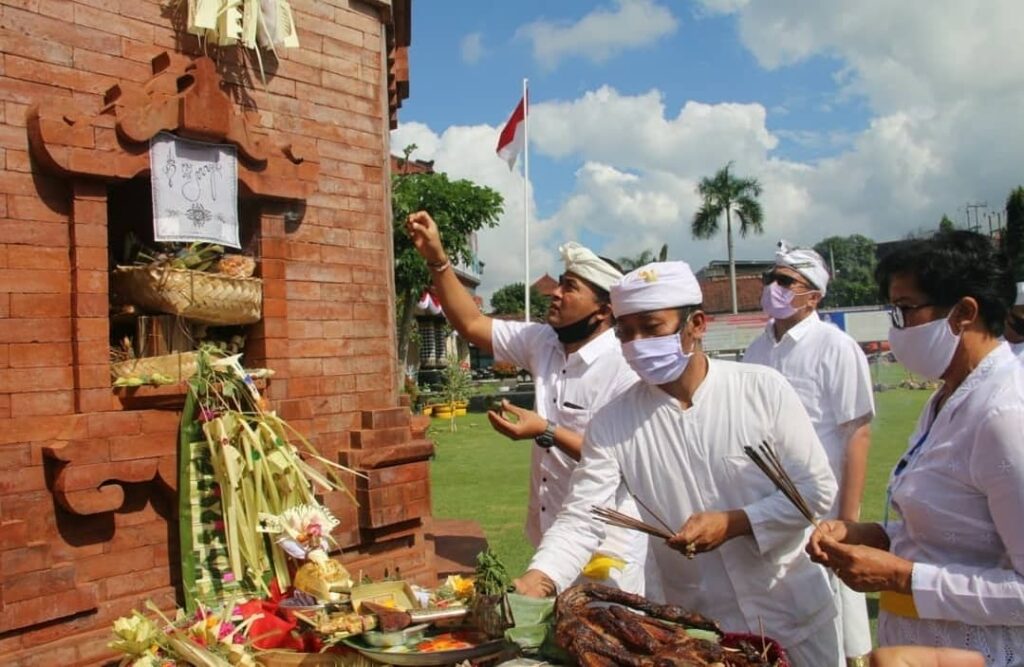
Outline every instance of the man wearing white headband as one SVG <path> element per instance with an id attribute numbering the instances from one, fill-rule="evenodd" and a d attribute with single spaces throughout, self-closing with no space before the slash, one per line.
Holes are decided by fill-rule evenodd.
<path id="1" fill-rule="evenodd" d="M 553 522 L 569 493 L 571 475 L 579 458 L 585 429 L 593 413 L 638 380 L 625 361 L 611 326 L 613 321 L 608 288 L 622 277 L 618 268 L 577 243 L 568 243 L 560 248 L 566 269 L 552 295 L 546 324 L 503 321 L 484 316 L 452 271 L 435 223 L 425 211 L 410 215 L 406 226 L 414 244 L 430 269 L 434 286 L 448 321 L 467 341 L 486 351 L 493 351 L 496 360 L 510 362 L 529 371 L 535 380 L 535 412 L 502 401 L 501 410 L 487 413 L 492 427 L 513 440 L 523 440 L 531 444 L 531 478 L 526 534 L 535 547 Z M 573 578 L 582 573 L 591 580 L 643 595 L 646 543 L 646 535 L 621 529 L 609 532 L 606 540 L 592 550 L 592 561 L 577 568 Z M 637 509 L 631 498 L 624 498 L 618 509 L 636 517 Z"/>
<path id="2" fill-rule="evenodd" d="M 1005 324 L 1004 335 L 1014 353 L 1020 357 L 1024 358 L 1024 282 L 1016 282 L 1016 298 L 1013 306 L 1008 313 Z"/>
<path id="3" fill-rule="evenodd" d="M 859 521 L 870 443 L 870 424 L 875 412 L 871 377 L 866 357 L 854 339 L 838 328 L 819 319 L 817 310 L 828 284 L 829 275 L 823 258 L 812 249 L 792 248 L 784 241 L 780 241 L 774 269 L 764 275 L 762 306 L 771 319 L 762 334 L 746 350 L 743 361 L 773 367 L 789 380 L 810 417 L 839 485 L 839 494 L 826 517 L 849 521 Z M 865 596 L 835 579 L 836 599 L 842 623 L 844 652 L 849 665 L 866 665 L 872 642 Z"/>
<path id="4" fill-rule="evenodd" d="M 775 450 L 809 508 L 819 517 L 831 506 L 836 488 L 834 476 L 799 398 L 783 377 L 769 368 L 707 358 L 700 345 L 708 325 L 697 280 L 685 262 L 653 263 L 627 274 L 611 291 L 612 307 L 625 358 L 641 379 L 598 413 L 587 428 L 581 461 L 573 475 L 571 495 L 516 587 L 528 595 L 547 595 L 563 590 L 604 534 L 605 526 L 594 519 L 590 508 L 612 506 L 623 493 L 635 494 L 645 523 L 666 526 L 675 533 L 671 540 L 650 539 L 649 595 L 714 618 L 728 632 L 769 634 L 785 646 L 795 667 L 836 667 L 841 661 L 835 606 L 826 573 L 807 558 L 802 547 L 810 532 L 810 523 L 748 458 L 743 448 L 767 442 Z M 660 578 L 660 591 L 653 591 L 655 578 Z"/>

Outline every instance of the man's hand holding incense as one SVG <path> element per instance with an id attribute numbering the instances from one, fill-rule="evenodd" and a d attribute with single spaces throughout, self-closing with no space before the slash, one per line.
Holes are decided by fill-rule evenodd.
<path id="1" fill-rule="evenodd" d="M 668 542 L 669 547 L 691 558 L 698 553 L 712 551 L 728 540 L 751 532 L 750 524 L 745 512 L 741 510 L 701 512 L 691 515 L 679 531 Z"/>

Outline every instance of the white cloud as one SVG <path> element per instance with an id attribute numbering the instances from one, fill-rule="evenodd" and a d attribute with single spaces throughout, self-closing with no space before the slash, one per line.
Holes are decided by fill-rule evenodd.
<path id="1" fill-rule="evenodd" d="M 475 64 L 481 60 L 486 52 L 483 43 L 483 37 L 481 32 L 474 32 L 468 34 L 463 37 L 460 43 L 460 52 L 463 62 L 470 64 Z"/>
<path id="2" fill-rule="evenodd" d="M 1012 26 L 1024 25 L 1024 5 L 1013 2 L 883 2 L 811 3 L 781 0 L 773 3 L 716 2 L 724 11 L 737 10 L 744 42 L 764 66 L 779 67 L 823 54 L 838 61 L 836 79 L 846 95 L 864 96 L 873 114 L 865 130 L 852 134 L 800 130 L 773 133 L 767 129 L 767 113 L 761 104 L 685 102 L 670 109 L 659 90 L 628 96 L 607 85 L 570 99 L 535 102 L 531 123 L 531 154 L 574 170 L 573 184 L 560 203 L 532 226 L 534 275 L 557 269 L 555 248 L 560 241 L 584 236 L 597 240 L 595 250 L 615 258 L 668 244 L 671 255 L 699 267 L 726 254 L 723 236 L 700 242 L 690 237 L 689 224 L 697 207 L 696 183 L 732 159 L 738 174 L 761 180 L 766 235 L 736 240 L 737 258 L 768 257 L 778 237 L 807 245 L 833 234 L 863 233 L 878 240 L 896 239 L 915 229 L 935 227 L 943 213 L 961 222 L 964 202 L 980 200 L 1000 209 L 1009 190 L 1024 181 L 1024 134 L 1019 131 L 1024 109 L 1024 40 L 1011 39 Z M 418 156 L 437 159 L 437 168 L 493 186 L 506 195 L 507 211 L 501 227 L 481 236 L 485 293 L 522 277 L 522 183 L 493 153 L 497 127 L 452 127 L 439 134 L 411 123 L 395 131 L 394 146 L 410 136 L 423 148 Z M 774 153 L 780 137 L 833 151 L 829 157 L 808 162 L 781 159 Z"/>
<path id="3" fill-rule="evenodd" d="M 561 60 L 568 57 L 582 57 L 597 63 L 604 62 L 624 51 L 647 46 L 674 32 L 678 26 L 678 21 L 667 7 L 660 5 L 654 0 L 616 0 L 613 8 L 597 8 L 575 22 L 558 22 L 543 20 L 527 24 L 518 29 L 515 36 L 531 40 L 535 60 L 542 66 L 550 69 L 556 67 Z"/>
<path id="4" fill-rule="evenodd" d="M 924 106 L 930 108 L 963 98 L 968 90 L 976 95 L 997 95 L 1024 87 L 1024 42 L 1019 35 L 1024 16 L 1024 6 L 1017 0 L 904 0 L 894 3 L 887 0 L 838 0 L 831 2 L 806 2 L 798 0 L 780 0 L 773 2 L 737 3 L 741 40 L 766 68 L 776 68 L 822 54 L 836 56 L 846 64 L 837 76 L 851 92 L 865 95 L 880 114 Z M 714 0 L 704 5 L 722 5 L 721 0 Z"/>

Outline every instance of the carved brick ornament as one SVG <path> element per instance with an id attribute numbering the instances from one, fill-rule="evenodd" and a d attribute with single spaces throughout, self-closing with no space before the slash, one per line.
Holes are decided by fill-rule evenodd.
<path id="1" fill-rule="evenodd" d="M 26 118 L 32 155 L 46 168 L 66 177 L 80 176 L 107 179 L 128 179 L 149 174 L 149 166 L 148 141 L 162 130 L 181 136 L 215 143 L 231 143 L 237 146 L 239 157 L 238 180 L 252 195 L 278 199 L 304 199 L 315 190 L 320 166 L 315 141 L 287 136 L 272 136 L 256 128 L 249 115 L 238 112 L 235 103 L 223 92 L 223 82 L 212 59 L 204 56 L 191 60 L 165 52 L 152 59 L 153 77 L 143 85 L 118 83 L 105 93 L 105 105 L 98 115 L 89 117 L 63 112 L 49 105 L 39 104 L 31 107 Z"/>

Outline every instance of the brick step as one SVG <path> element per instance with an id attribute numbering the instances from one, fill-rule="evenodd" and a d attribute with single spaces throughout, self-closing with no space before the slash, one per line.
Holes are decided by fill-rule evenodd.
<path id="1" fill-rule="evenodd" d="M 409 420 L 411 415 L 408 407 L 398 406 L 400 407 L 369 410 L 363 410 L 361 416 L 361 424 L 363 429 L 379 429 L 401 427 L 405 427 L 409 425 Z"/>
<path id="2" fill-rule="evenodd" d="M 423 439 L 418 439 L 406 444 L 368 450 L 355 449 L 339 451 L 339 462 L 348 467 L 360 470 L 367 470 L 428 459 L 434 455 L 435 449 L 433 442 Z"/>
<path id="3" fill-rule="evenodd" d="M 355 430 L 351 432 L 351 446 L 356 449 L 365 449 L 375 447 L 382 447 L 405 444 L 412 438 L 408 425 L 388 428 Z"/>
<path id="4" fill-rule="evenodd" d="M 427 539 L 434 543 L 435 557 L 434 562 L 437 576 L 439 581 L 452 574 L 468 575 L 475 572 L 477 555 L 488 547 L 488 541 L 480 524 L 474 521 L 441 519 L 434 518 L 433 527 L 427 534 Z"/>

